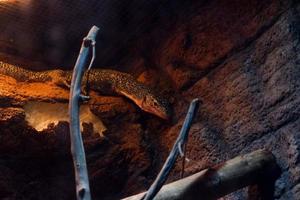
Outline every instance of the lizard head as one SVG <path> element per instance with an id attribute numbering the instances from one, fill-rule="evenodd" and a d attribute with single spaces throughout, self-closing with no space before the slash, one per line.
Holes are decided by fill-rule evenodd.
<path id="1" fill-rule="evenodd" d="M 157 96 L 151 94 L 147 94 L 142 101 L 141 106 L 141 108 L 145 111 L 153 114 L 167 120 L 170 119 L 170 115 L 171 115 L 169 102 L 168 102 L 164 99 Z"/>

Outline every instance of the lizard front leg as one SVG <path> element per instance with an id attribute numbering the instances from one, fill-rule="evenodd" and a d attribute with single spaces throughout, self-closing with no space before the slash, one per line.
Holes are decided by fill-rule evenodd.
<path id="1" fill-rule="evenodd" d="M 59 87 L 66 88 L 64 89 L 69 89 L 71 88 L 71 84 L 70 84 L 65 76 L 64 71 L 62 70 L 53 70 L 49 72 L 49 76 L 51 77 L 51 83 Z"/>

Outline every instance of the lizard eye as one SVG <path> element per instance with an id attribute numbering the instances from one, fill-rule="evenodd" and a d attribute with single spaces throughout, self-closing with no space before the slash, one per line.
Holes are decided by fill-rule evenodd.
<path id="1" fill-rule="evenodd" d="M 158 106 L 158 104 L 155 100 L 154 105 L 154 106 Z"/>

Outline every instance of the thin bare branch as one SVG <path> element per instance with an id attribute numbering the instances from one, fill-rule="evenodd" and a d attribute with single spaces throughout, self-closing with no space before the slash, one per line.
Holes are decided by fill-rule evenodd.
<path id="1" fill-rule="evenodd" d="M 95 39 L 98 32 L 99 28 L 94 25 L 89 32 L 86 38 L 84 38 L 79 55 L 74 68 L 71 85 L 69 105 L 70 125 L 71 150 L 74 166 L 76 182 L 76 195 L 78 200 L 90 200 L 91 198 L 90 192 L 88 175 L 86 163 L 85 154 L 80 128 L 79 109 L 79 103 L 82 99 L 81 92 L 81 83 L 89 53 L 89 49 Z"/>
<path id="2" fill-rule="evenodd" d="M 187 140 L 189 131 L 196 112 L 199 106 L 199 101 L 198 99 L 194 99 L 190 104 L 185 120 L 177 139 L 176 140 L 171 151 L 162 168 L 157 177 L 145 195 L 146 196 L 142 199 L 145 200 L 152 200 L 159 191 L 167 179 L 174 165 L 179 154 L 183 156 L 183 152 L 182 148 L 185 143 Z"/>

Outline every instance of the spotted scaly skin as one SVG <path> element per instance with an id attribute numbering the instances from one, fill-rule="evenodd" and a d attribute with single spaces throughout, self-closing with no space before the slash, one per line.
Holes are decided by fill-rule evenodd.
<path id="1" fill-rule="evenodd" d="M 126 97 L 130 99 L 143 110 L 147 112 L 151 113 L 164 119 L 170 119 L 170 106 L 168 102 L 163 98 L 156 94 L 152 89 L 137 81 L 134 77 L 129 74 L 113 70 L 96 69 L 92 69 L 89 75 L 89 79 L 90 89 L 107 95 L 121 95 Z M 0 61 L 0 74 L 10 76 L 14 78 L 18 81 L 25 82 L 51 82 L 59 86 L 69 86 L 71 82 L 72 75 L 72 71 L 54 70 L 49 70 L 40 72 L 28 70 L 23 68 L 24 67 L 17 66 Z M 86 83 L 87 78 L 87 74 L 85 74 L 82 81 L 83 84 Z"/>

